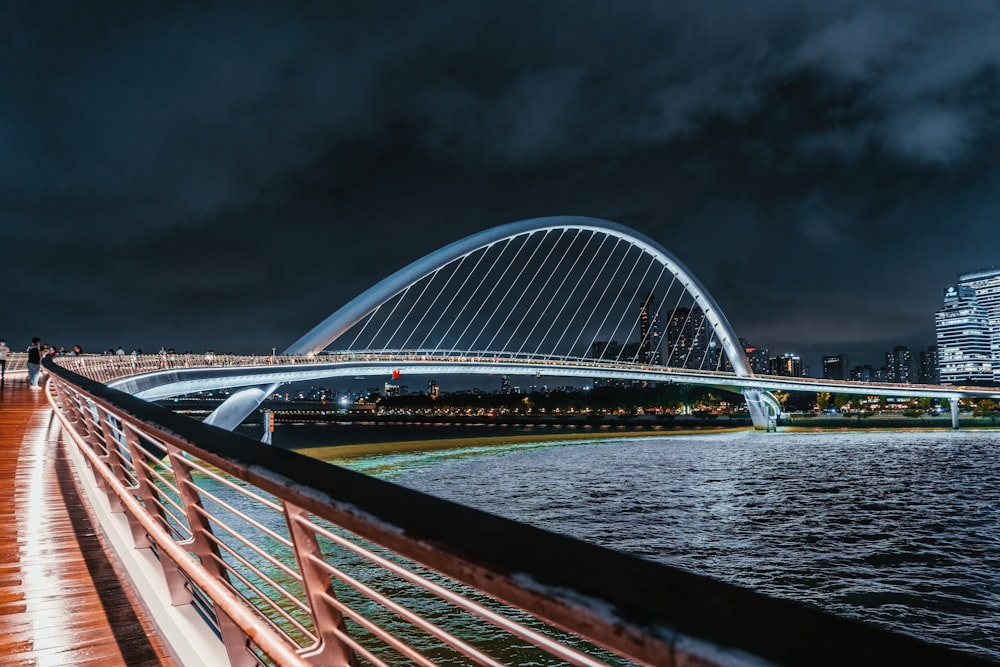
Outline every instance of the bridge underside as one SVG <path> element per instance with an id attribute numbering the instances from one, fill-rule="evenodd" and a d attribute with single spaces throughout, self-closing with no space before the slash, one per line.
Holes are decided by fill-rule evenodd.
<path id="1" fill-rule="evenodd" d="M 743 394 L 746 398 L 751 419 L 756 429 L 767 430 L 773 428 L 781 406 L 766 389 L 747 385 L 748 378 L 733 375 L 707 374 L 667 368 L 634 369 L 590 367 L 583 363 L 542 368 L 536 363 L 505 361 L 482 363 L 463 361 L 445 362 L 393 361 L 318 363 L 296 366 L 268 366 L 248 368 L 218 368 L 180 369 L 131 377 L 111 383 L 113 387 L 147 400 L 160 400 L 182 395 L 224 389 L 239 389 L 206 419 L 206 423 L 230 430 L 236 427 L 282 384 L 340 377 L 392 377 L 394 372 L 409 375 L 497 375 L 662 382 L 709 386 Z"/>
<path id="2" fill-rule="evenodd" d="M 771 391 L 827 392 L 868 396 L 926 397 L 950 400 L 952 407 L 953 425 L 957 427 L 957 401 L 961 398 L 1000 398 L 997 389 L 852 383 L 772 376 L 739 376 L 733 373 L 715 373 L 663 367 L 613 366 L 584 360 L 540 361 L 501 359 L 422 359 L 388 355 L 383 359 L 355 359 L 325 362 L 309 359 L 307 363 L 240 367 L 214 367 L 173 369 L 132 376 L 111 382 L 109 386 L 147 400 L 158 400 L 200 392 L 233 389 L 239 390 L 208 419 L 209 423 L 231 430 L 256 409 L 266 397 L 283 384 L 340 377 L 392 377 L 394 370 L 406 375 L 497 375 L 626 380 L 688 384 L 716 387 L 745 395 L 755 429 L 769 430 L 780 411 L 780 406 Z"/>

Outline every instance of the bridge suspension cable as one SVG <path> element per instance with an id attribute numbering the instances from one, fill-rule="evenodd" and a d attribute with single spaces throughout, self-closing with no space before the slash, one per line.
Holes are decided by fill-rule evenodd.
<path id="1" fill-rule="evenodd" d="M 586 218 L 546 218 L 507 225 L 463 239 L 410 265 L 345 306 L 287 350 L 294 353 L 316 353 L 324 349 L 343 351 L 396 351 L 420 354 L 615 361 L 623 364 L 658 365 L 701 370 L 734 370 L 743 376 L 749 373 L 743 352 L 718 306 L 690 273 L 661 246 L 617 224 Z"/>

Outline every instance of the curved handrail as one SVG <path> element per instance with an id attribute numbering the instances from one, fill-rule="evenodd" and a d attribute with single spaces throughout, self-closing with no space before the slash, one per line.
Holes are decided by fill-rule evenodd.
<path id="1" fill-rule="evenodd" d="M 56 413 L 107 488 L 113 507 L 124 508 L 139 536 L 145 536 L 211 600 L 233 664 L 248 664 L 248 645 L 278 664 L 352 664 L 356 655 L 373 662 L 372 647 L 355 634 L 364 631 L 419 665 L 421 652 L 351 603 L 357 596 L 405 617 L 437 638 L 439 643 L 481 664 L 499 664 L 454 628 L 440 627 L 357 578 L 331 548 L 345 549 L 424 591 L 573 665 L 615 664 L 534 623 L 522 623 L 502 612 L 505 604 L 641 664 L 652 665 L 872 665 L 938 662 L 942 664 L 986 664 L 976 658 L 703 577 L 507 520 L 273 447 L 195 421 L 82 377 L 45 359 L 50 398 Z M 504 603 L 499 605 L 467 596 L 464 585 Z M 252 565 L 262 559 L 283 573 L 280 577 Z M 238 493 L 240 509 L 222 499 L 222 491 Z M 259 599 L 270 591 L 283 602 Z M 291 555 L 283 562 L 273 556 L 278 550 Z"/>

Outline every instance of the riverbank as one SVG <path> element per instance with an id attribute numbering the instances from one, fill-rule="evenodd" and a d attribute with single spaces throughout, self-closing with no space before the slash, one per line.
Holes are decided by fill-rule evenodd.
<path id="1" fill-rule="evenodd" d="M 299 425 L 284 425 L 275 431 L 273 444 L 322 460 L 346 459 L 377 454 L 383 455 L 475 447 L 500 447 L 537 442 L 583 441 L 616 438 L 640 438 L 748 431 L 750 427 L 739 425 L 698 423 L 667 427 L 658 426 L 640 427 L 611 426 L 592 428 L 585 427 L 435 426 L 416 425 L 404 428 L 396 426 L 328 425 L 305 424 Z"/>
<path id="2" fill-rule="evenodd" d="M 952 430 L 952 424 L 950 415 L 939 417 L 872 416 L 863 418 L 838 416 L 826 417 L 797 416 L 789 418 L 782 418 L 779 423 L 779 429 L 814 430 L 888 430 L 935 429 Z M 975 417 L 963 414 L 960 418 L 960 428 L 979 429 L 991 429 L 1000 428 L 1000 424 L 995 417 Z"/>
<path id="3" fill-rule="evenodd" d="M 734 420 L 679 420 L 674 422 L 637 424 L 547 424 L 519 425 L 484 423 L 472 425 L 335 422 L 279 424 L 272 436 L 274 446 L 295 450 L 314 458 L 327 459 L 474 447 L 499 447 L 536 442 L 570 441 L 735 432 L 752 430 L 750 426 Z M 951 430 L 950 418 L 867 417 L 862 419 L 839 417 L 800 417 L 781 421 L 778 432 Z M 989 430 L 1000 428 L 991 418 L 962 418 L 962 428 Z M 249 437 L 259 438 L 260 427 L 252 425 L 238 429 Z"/>

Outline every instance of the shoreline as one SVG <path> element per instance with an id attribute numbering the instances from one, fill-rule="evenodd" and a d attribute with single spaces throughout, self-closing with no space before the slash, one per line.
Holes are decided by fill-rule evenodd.
<path id="1" fill-rule="evenodd" d="M 449 426 L 399 428 L 370 425 L 303 424 L 285 424 L 276 434 L 275 445 L 321 460 L 342 460 L 377 455 L 403 454 L 478 447 L 488 448 L 531 443 L 589 441 L 634 438 L 685 436 L 745 432 L 755 432 L 753 428 L 743 425 L 690 424 L 686 425 L 636 427 L 619 425 L 583 429 L 554 426 L 526 427 L 483 425 L 475 427 Z M 892 420 L 826 420 L 787 422 L 778 426 L 778 433 L 836 432 L 951 431 L 950 421 Z M 1000 426 L 989 422 L 980 424 L 966 424 L 960 430 L 998 430 Z M 289 431 L 287 427 L 304 427 L 303 431 Z M 328 437 L 316 437 L 323 430 Z"/>
<path id="2" fill-rule="evenodd" d="M 584 433 L 523 433 L 491 434 L 446 438 L 434 438 L 327 445 L 307 445 L 288 448 L 304 455 L 321 460 L 358 458 L 373 455 L 410 454 L 425 451 L 434 451 L 480 447 L 487 448 L 539 442 L 584 441 L 608 440 L 630 438 L 688 436 L 753 431 L 750 427 L 696 427 L 670 430 L 639 430 L 595 431 Z"/>

